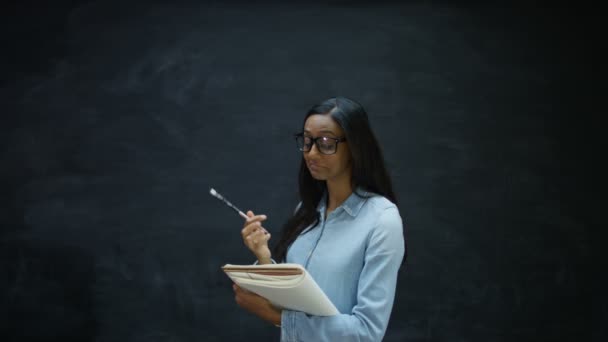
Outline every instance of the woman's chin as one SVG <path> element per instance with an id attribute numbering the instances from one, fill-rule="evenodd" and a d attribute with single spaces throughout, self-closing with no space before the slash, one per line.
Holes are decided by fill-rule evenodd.
<path id="1" fill-rule="evenodd" d="M 322 177 L 317 175 L 311 174 L 313 179 L 317 180 L 322 181 L 326 180 L 325 177 Z"/>
<path id="2" fill-rule="evenodd" d="M 322 181 L 326 180 L 326 177 L 325 177 L 321 174 L 317 172 L 311 171 L 309 168 L 309 171 L 313 179 L 317 180 Z"/>

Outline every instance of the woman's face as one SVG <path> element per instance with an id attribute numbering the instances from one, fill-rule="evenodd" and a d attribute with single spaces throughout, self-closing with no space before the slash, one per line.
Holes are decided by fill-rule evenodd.
<path id="1" fill-rule="evenodd" d="M 317 180 L 330 181 L 334 181 L 345 177 L 350 182 L 351 174 L 351 160 L 350 151 L 346 141 L 338 142 L 336 153 L 330 155 L 322 154 L 314 143 L 308 152 L 302 152 L 307 166 L 313 178 Z M 322 137 L 335 138 L 344 138 L 344 133 L 341 127 L 328 115 L 315 114 L 310 116 L 305 122 L 303 133 L 305 137 L 312 138 Z"/>

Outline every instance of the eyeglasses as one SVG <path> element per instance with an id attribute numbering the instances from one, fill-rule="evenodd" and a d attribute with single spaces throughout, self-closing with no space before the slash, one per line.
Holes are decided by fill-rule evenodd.
<path id="1" fill-rule="evenodd" d="M 307 152 L 311 150 L 314 143 L 321 154 L 330 155 L 335 154 L 337 150 L 338 143 L 346 141 L 346 138 L 334 138 L 321 136 L 316 138 L 306 136 L 302 133 L 295 134 L 295 139 L 299 150 L 303 152 Z"/>

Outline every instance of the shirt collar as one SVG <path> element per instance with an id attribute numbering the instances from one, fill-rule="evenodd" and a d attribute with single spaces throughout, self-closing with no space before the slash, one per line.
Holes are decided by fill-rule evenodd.
<path id="1" fill-rule="evenodd" d="M 357 187 L 349 197 L 338 207 L 335 209 L 343 208 L 351 217 L 356 217 L 368 197 L 371 197 L 369 192 L 365 191 L 361 187 Z M 325 212 L 327 203 L 327 190 L 325 190 L 317 209 L 322 214 Z"/>

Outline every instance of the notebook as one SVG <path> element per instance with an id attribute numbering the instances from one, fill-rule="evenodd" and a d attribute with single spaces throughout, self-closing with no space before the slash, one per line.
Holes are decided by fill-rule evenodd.
<path id="1" fill-rule="evenodd" d="M 337 309 L 306 270 L 305 268 L 298 264 L 281 263 L 281 264 L 249 265 L 237 265 L 227 264 L 222 267 L 223 271 L 239 286 L 257 294 L 267 299 L 277 308 L 304 312 L 311 315 L 328 316 L 339 314 Z"/>

